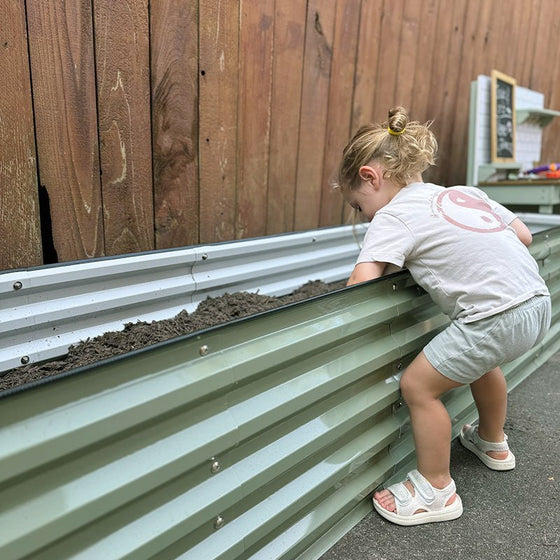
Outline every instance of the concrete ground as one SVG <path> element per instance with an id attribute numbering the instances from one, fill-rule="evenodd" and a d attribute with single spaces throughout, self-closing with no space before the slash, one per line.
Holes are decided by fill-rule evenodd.
<path id="1" fill-rule="evenodd" d="M 385 521 L 373 511 L 322 556 L 321 560 L 412 560 L 416 559 L 447 560 L 529 560 L 560 560 L 560 389 L 560 352 L 511 392 L 509 399 L 508 420 L 506 425 L 510 446 L 517 459 L 516 469 L 508 472 L 495 472 L 488 469 L 472 454 L 466 450 L 455 440 L 452 446 L 451 470 L 464 505 L 464 513 L 458 520 L 412 527 L 401 527 Z"/>

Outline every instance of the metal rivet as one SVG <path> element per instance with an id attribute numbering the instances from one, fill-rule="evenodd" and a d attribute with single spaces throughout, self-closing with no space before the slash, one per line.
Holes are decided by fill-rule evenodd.
<path id="1" fill-rule="evenodd" d="M 204 345 L 200 347 L 199 352 L 201 356 L 203 356 L 207 355 L 209 350 L 207 345 Z"/>
<path id="2" fill-rule="evenodd" d="M 29 356 L 22 356 L 20 361 L 21 361 L 22 364 L 27 364 L 31 361 L 30 360 Z"/>
<path id="3" fill-rule="evenodd" d="M 405 406 L 405 403 L 403 399 L 402 398 L 398 398 L 400 399 L 395 403 L 393 405 L 393 412 L 395 412 Z"/>
<path id="4" fill-rule="evenodd" d="M 217 516 L 214 522 L 214 527 L 215 529 L 219 529 L 224 526 L 225 521 L 221 516 Z"/>
<path id="5" fill-rule="evenodd" d="M 221 464 L 215 458 L 211 458 L 212 463 L 211 464 L 211 472 L 214 474 L 218 473 L 221 469 Z"/>
<path id="6" fill-rule="evenodd" d="M 397 286 L 396 284 L 392 284 L 392 289 L 393 291 L 397 291 Z"/>
<path id="7" fill-rule="evenodd" d="M 208 259 L 208 255 L 205 253 L 201 255 L 202 260 L 204 260 Z"/>
<path id="8" fill-rule="evenodd" d="M 13 285 L 13 289 L 16 290 L 20 290 L 23 286 L 22 282 L 18 281 L 16 281 Z"/>

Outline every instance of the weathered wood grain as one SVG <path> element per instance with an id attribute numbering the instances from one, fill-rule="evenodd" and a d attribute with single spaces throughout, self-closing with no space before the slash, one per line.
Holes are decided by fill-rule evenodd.
<path id="1" fill-rule="evenodd" d="M 261 0 L 255 10 L 256 2 L 249 0 L 241 0 L 240 35 L 240 60 L 238 102 L 238 142 L 237 187 L 236 238 L 243 238 L 261 236 L 266 234 L 268 162 L 270 139 L 270 111 L 272 91 L 272 74 L 274 19 L 274 0 Z"/>
<path id="2" fill-rule="evenodd" d="M 376 86 L 374 91 L 372 116 L 374 121 L 381 122 L 386 120 L 390 108 L 395 106 L 395 89 L 398 79 L 398 65 L 402 27 L 402 21 L 404 5 L 404 0 L 385 0 L 383 17 L 381 25 L 380 41 L 381 49 L 377 65 L 376 80 Z"/>
<path id="3" fill-rule="evenodd" d="M 35 146 L 25 16 L 23 3 L 6 0 L 0 0 L 0 74 L 2 78 L 2 86 L 0 90 L 0 270 L 43 264 L 42 259 Z"/>
<path id="4" fill-rule="evenodd" d="M 338 225 L 342 221 L 344 201 L 339 190 L 333 188 L 343 149 L 347 142 L 352 121 L 352 100 L 356 67 L 360 14 L 360 0 L 338 0 L 336 7 L 336 15 L 331 74 L 325 143 L 325 151 L 322 177 L 320 185 L 320 217 L 319 226 Z"/>
<path id="5" fill-rule="evenodd" d="M 271 106 L 270 141 L 266 233 L 271 234 L 293 231 L 294 226 L 294 213 L 298 155 L 298 143 L 301 108 L 303 60 L 305 34 L 306 0 L 284 0 L 276 3 L 274 23 L 274 51 Z"/>
<path id="6" fill-rule="evenodd" d="M 360 22 L 353 96 L 353 109 L 350 137 L 354 134 L 359 127 L 372 121 L 373 106 L 372 102 L 377 81 L 377 67 L 380 54 L 383 50 L 380 40 L 381 29 L 383 14 L 383 2 L 372 2 L 368 0 L 362 0 L 360 12 Z"/>
<path id="7" fill-rule="evenodd" d="M 2 149 L 0 157 L 1 266 L 10 267 L 69 260 L 273 234 L 345 222 L 351 214 L 331 187 L 344 145 L 362 123 L 386 120 L 389 107 L 402 103 L 416 121 L 434 120 L 433 129 L 440 144 L 439 161 L 423 178 L 446 185 L 465 182 L 470 82 L 495 68 L 514 77 L 519 85 L 543 92 L 547 108 L 560 109 L 560 43 L 553 41 L 560 30 L 560 3 L 552 0 L 502 0 L 253 0 L 100 0 L 1 2 L 0 73 L 4 87 L 0 95 Z M 543 161 L 555 161 L 560 148 L 560 118 L 543 130 Z"/>
<path id="8" fill-rule="evenodd" d="M 97 120 L 94 54 L 91 3 L 89 0 L 82 0 L 62 4 L 54 0 L 28 0 L 26 4 L 29 35 L 30 55 L 40 183 L 44 186 L 50 200 L 53 240 L 59 261 L 67 261 L 104 255 Z"/>
<path id="9" fill-rule="evenodd" d="M 335 3 L 326 3 L 315 0 L 309 0 L 306 23 L 306 32 L 301 114 L 299 138 L 294 225 L 294 230 L 304 230 L 317 227 L 320 220 L 320 207 L 324 156 L 325 138 L 327 123 L 329 86 L 331 78 L 331 65 L 333 44 L 335 13 Z"/>
<path id="10" fill-rule="evenodd" d="M 104 227 L 105 254 L 112 255 L 145 251 L 154 249 L 154 234 L 150 109 L 149 41 L 148 0 L 95 0 L 94 9 L 97 80 L 97 97 Z"/>
<path id="11" fill-rule="evenodd" d="M 377 66 L 382 48 L 380 40 L 381 27 L 383 16 L 383 2 L 371 2 L 367 0 L 362 0 L 360 11 L 360 22 L 354 81 L 352 119 L 349 134 L 344 143 L 344 147 L 360 126 L 373 122 L 373 106 L 372 102 L 377 81 Z M 343 210 L 342 223 L 351 223 L 355 219 L 353 209 L 347 204 L 343 204 Z M 339 159 L 337 165 L 341 164 Z"/>
<path id="12" fill-rule="evenodd" d="M 414 86 L 416 79 L 416 73 L 421 73 L 420 61 L 418 57 L 418 45 L 421 17 L 423 7 L 419 2 L 413 1 L 409 1 L 404 3 L 399 44 L 399 53 L 397 67 L 397 77 L 395 85 L 394 98 L 393 104 L 404 106 L 410 111 L 412 111 L 412 103 L 415 96 L 414 90 Z M 412 112 L 410 116 L 414 116 Z"/>
<path id="13" fill-rule="evenodd" d="M 434 60 L 434 48 L 440 48 L 439 39 L 437 32 L 438 11 L 440 8 L 441 0 L 424 0 L 421 5 L 421 10 L 416 48 L 416 67 L 414 79 L 414 88 L 411 97 L 409 108 L 411 116 L 422 123 L 430 120 L 434 117 L 428 113 L 428 105 L 430 93 L 430 81 Z"/>
<path id="14" fill-rule="evenodd" d="M 155 247 L 161 249 L 195 244 L 200 241 L 200 225 L 198 167 L 199 142 L 198 137 L 198 14 L 196 4 L 188 0 L 161 0 L 150 4 L 150 17 L 153 149 L 153 184 Z"/>
<path id="15" fill-rule="evenodd" d="M 199 149 L 200 243 L 231 240 L 235 237 L 237 166 L 237 127 L 239 40 L 239 0 L 199 0 L 199 41 L 200 45 L 199 60 Z"/>
<path id="16" fill-rule="evenodd" d="M 442 172 L 442 182 L 446 185 L 460 183 L 462 179 L 455 172 L 455 163 L 451 159 L 452 147 L 455 139 L 453 134 L 458 134 L 455 124 L 455 109 L 459 87 L 470 89 L 470 80 L 461 74 L 461 67 L 460 62 L 465 30 L 464 23 L 468 0 L 458 0 L 453 2 L 453 7 L 451 11 L 451 17 L 445 64 L 444 77 L 443 95 L 440 101 L 437 126 L 439 147 L 438 165 Z M 465 114 L 465 124 L 468 124 L 468 110 Z"/>
<path id="17" fill-rule="evenodd" d="M 449 169 L 447 177 L 447 184 L 458 184 L 465 183 L 468 154 L 468 126 L 465 126 L 461 119 L 456 118 L 458 109 L 465 115 L 469 115 L 470 99 L 470 84 L 476 77 L 474 67 L 478 53 L 476 48 L 477 40 L 477 33 L 480 28 L 480 17 L 484 15 L 484 0 L 470 0 L 464 15 L 464 22 L 462 36 L 462 43 L 459 57 L 456 89 L 454 98 L 448 107 L 448 118 L 450 122 L 448 141 L 449 146 L 448 153 Z"/>

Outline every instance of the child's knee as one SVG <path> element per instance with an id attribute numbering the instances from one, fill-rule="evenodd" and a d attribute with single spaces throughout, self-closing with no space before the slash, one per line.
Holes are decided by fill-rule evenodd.
<path id="1" fill-rule="evenodd" d="M 418 398 L 419 394 L 419 388 L 416 382 L 414 375 L 411 375 L 407 368 L 403 374 L 400 380 L 400 389 L 402 397 L 407 404 L 414 402 L 414 398 Z"/>

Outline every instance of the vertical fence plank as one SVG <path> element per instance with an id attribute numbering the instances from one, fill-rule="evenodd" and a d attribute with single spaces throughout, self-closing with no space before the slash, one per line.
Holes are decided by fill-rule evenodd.
<path id="1" fill-rule="evenodd" d="M 298 137 L 301 103 L 303 56 L 305 34 L 306 0 L 276 0 L 275 6 L 274 35 L 274 51 L 270 135 L 270 158 L 269 165 L 266 233 L 273 234 L 292 230 L 294 226 L 294 206 L 297 169 Z"/>
<path id="2" fill-rule="evenodd" d="M 3 84 L 0 90 L 0 270 L 42 264 L 37 180 L 36 157 L 33 122 L 24 4 L 10 0 L 0 0 L 0 18 L 2 25 L 0 32 L 0 74 Z"/>
<path id="3" fill-rule="evenodd" d="M 381 28 L 383 16 L 383 3 L 379 1 L 362 0 L 361 4 L 359 38 L 353 96 L 353 108 L 351 128 L 351 135 L 353 135 L 359 127 L 372 121 L 372 115 L 373 111 L 372 100 L 376 86 L 378 62 L 381 56 L 382 49 L 380 41 Z"/>
<path id="4" fill-rule="evenodd" d="M 336 6 L 334 2 L 323 3 L 318 0 L 309 0 L 306 24 L 305 54 L 298 156 L 298 169 L 296 181 L 296 201 L 294 221 L 294 230 L 310 229 L 319 226 L 320 216 L 321 187 L 328 106 L 328 94 L 331 75 L 331 66 L 335 13 Z"/>
<path id="5" fill-rule="evenodd" d="M 198 16 L 196 3 L 189 0 L 162 0 L 150 3 L 150 28 L 152 80 L 152 103 L 155 245 L 159 249 L 195 244 L 199 242 L 198 148 Z"/>
<path id="6" fill-rule="evenodd" d="M 377 79 L 377 70 L 382 50 L 380 40 L 381 28 L 383 17 L 383 1 L 378 1 L 362 0 L 360 10 L 360 19 L 359 36 L 357 48 L 353 95 L 352 120 L 349 134 L 343 145 L 353 136 L 360 126 L 373 122 L 373 109 L 372 100 L 374 95 Z M 351 223 L 354 218 L 354 212 L 348 204 L 343 204 L 343 210 L 342 223 Z"/>
<path id="7" fill-rule="evenodd" d="M 537 31 L 539 20 L 542 10 L 541 0 L 533 0 L 529 4 L 530 9 L 524 24 L 524 30 L 528 39 L 523 55 L 522 65 L 516 79 L 520 83 L 525 84 L 525 87 L 532 88 L 531 82 L 531 78 L 533 70 L 533 57 L 536 46 L 538 42 L 538 36 Z M 550 17 L 553 17 L 551 13 Z"/>
<path id="8" fill-rule="evenodd" d="M 461 50 L 463 46 L 465 13 L 468 7 L 468 0 L 455 0 L 451 12 L 451 21 L 445 68 L 445 84 L 439 112 L 438 137 L 440 147 L 438 160 L 443 184 L 448 185 L 464 182 L 464 173 L 459 179 L 455 166 L 450 157 L 454 134 L 461 135 L 459 130 L 468 124 L 468 112 L 465 113 L 465 118 L 458 127 L 455 127 L 455 120 L 458 91 L 459 87 L 470 88 L 470 80 L 464 80 L 460 73 L 461 67 Z"/>
<path id="9" fill-rule="evenodd" d="M 434 48 L 440 48 L 437 33 L 437 27 L 438 11 L 440 4 L 440 0 L 427 0 L 422 3 L 422 8 L 420 16 L 418 38 L 416 49 L 416 62 L 417 66 L 415 72 L 413 93 L 410 105 L 411 114 L 415 120 L 422 122 L 430 121 L 433 116 L 428 114 L 428 104 L 430 96 L 430 79 L 434 57 Z"/>
<path id="10" fill-rule="evenodd" d="M 91 1 L 85 0 L 63 4 L 54 0 L 27 0 L 27 11 L 39 165 L 39 179 L 49 195 L 54 246 L 61 262 L 104 255 L 99 167 L 95 78 Z"/>
<path id="11" fill-rule="evenodd" d="M 473 70 L 476 54 L 475 48 L 477 32 L 480 22 L 479 16 L 483 11 L 484 0 L 470 0 L 466 9 L 462 45 L 460 53 L 458 66 L 457 87 L 454 103 L 449 109 L 450 129 L 448 153 L 449 169 L 448 184 L 457 184 L 466 182 L 466 171 L 468 154 L 464 147 L 468 145 L 468 128 L 463 119 L 454 118 L 456 114 L 469 115 L 470 87 L 471 81 L 476 79 L 476 74 Z"/>
<path id="12" fill-rule="evenodd" d="M 244 238 L 264 235 L 266 231 L 266 214 L 269 146 L 270 138 L 270 109 L 272 85 L 273 36 L 274 0 L 241 0 L 240 32 L 240 60 L 239 85 L 238 130 L 237 195 L 236 238 Z"/>
<path id="13" fill-rule="evenodd" d="M 412 103 L 415 93 L 413 89 L 415 81 L 415 77 L 416 71 L 420 72 L 419 66 L 418 51 L 419 30 L 420 26 L 422 7 L 421 3 L 415 0 L 405 2 L 403 12 L 397 71 L 397 77 L 395 85 L 394 104 L 405 106 L 410 112 Z"/>
<path id="14" fill-rule="evenodd" d="M 543 5 L 539 13 L 538 21 L 536 33 L 540 40 L 535 45 L 532 60 L 529 87 L 539 91 L 543 91 L 548 80 L 548 76 L 550 67 L 554 62 L 550 55 L 551 46 L 558 37 L 551 34 L 552 23 L 549 10 L 546 9 L 546 0 L 543 0 Z"/>
<path id="15" fill-rule="evenodd" d="M 516 4 L 517 8 L 520 12 L 520 22 L 516 30 L 515 42 L 512 46 L 512 57 L 514 60 L 514 68 L 513 73 L 520 84 L 527 85 L 524 79 L 524 66 L 529 46 L 534 40 L 527 31 L 534 11 L 533 2 L 517 1 Z"/>
<path id="16" fill-rule="evenodd" d="M 104 222 L 105 252 L 109 255 L 146 251 L 154 248 L 153 235 L 153 203 L 150 120 L 149 41 L 148 0 L 96 0 L 94 4 L 95 37 L 98 92 L 98 107 L 102 193 Z"/>
<path id="17" fill-rule="evenodd" d="M 403 11 L 403 0 L 385 0 L 380 40 L 381 46 L 381 57 L 379 61 L 373 106 L 373 117 L 375 121 L 382 122 L 387 119 L 388 110 L 395 105 L 395 88 L 398 77 L 398 67 Z"/>
<path id="18" fill-rule="evenodd" d="M 434 121 L 432 129 L 438 139 L 439 147 L 437 167 L 430 168 L 423 178 L 445 184 L 446 149 L 442 144 L 442 135 L 445 129 L 443 121 L 443 104 L 447 92 L 448 82 L 446 76 L 447 53 L 449 48 L 453 17 L 453 11 L 448 2 L 442 1 L 438 10 L 436 28 L 437 40 L 434 45 L 433 58 L 430 75 L 425 78 L 429 80 L 429 97 L 426 109 L 430 119 Z M 465 116 L 465 122 L 468 123 L 468 116 Z"/>
<path id="19" fill-rule="evenodd" d="M 360 0 L 338 0 L 336 7 L 336 15 L 328 106 L 327 125 L 325 143 L 325 150 L 322 179 L 320 185 L 321 200 L 320 209 L 320 226 L 340 224 L 342 218 L 343 202 L 340 192 L 332 187 L 343 149 L 349 136 L 352 119 L 352 100 L 356 65 L 360 15 Z"/>
<path id="20" fill-rule="evenodd" d="M 329 193 L 329 180 L 337 167 L 341 148 L 361 123 L 385 120 L 388 107 L 404 103 L 415 120 L 435 119 L 433 129 L 441 144 L 439 163 L 424 178 L 445 184 L 464 182 L 470 81 L 496 67 L 515 77 L 519 85 L 544 92 L 546 107 L 560 109 L 558 48 L 552 39 L 560 28 L 560 8 L 555 0 L 511 0 L 507 19 L 501 1 L 385 0 L 228 0 L 116 0 L 100 0 L 1 2 L 6 38 L 0 70 L 5 85 L 0 98 L 3 114 L 0 197 L 2 222 L 1 255 L 3 267 L 34 265 L 41 261 L 41 249 L 54 243 L 55 260 L 66 261 L 103 255 L 218 241 L 311 228 L 343 221 L 348 212 Z M 560 118 L 543 130 L 543 159 L 555 160 L 560 144 Z M 26 75 L 24 10 L 27 16 L 32 92 L 24 99 L 29 79 Z M 34 162 L 30 98 L 33 102 L 38 161 Z M 44 226 L 44 237 L 39 240 L 39 225 Z M 37 217 L 48 208 L 44 221 Z"/>
<path id="21" fill-rule="evenodd" d="M 235 199 L 237 176 L 237 127 L 239 39 L 239 0 L 230 0 L 218 3 L 214 0 L 199 0 L 199 9 L 200 60 L 199 142 L 200 243 L 230 240 L 235 237 L 235 222 L 236 204 Z"/>

